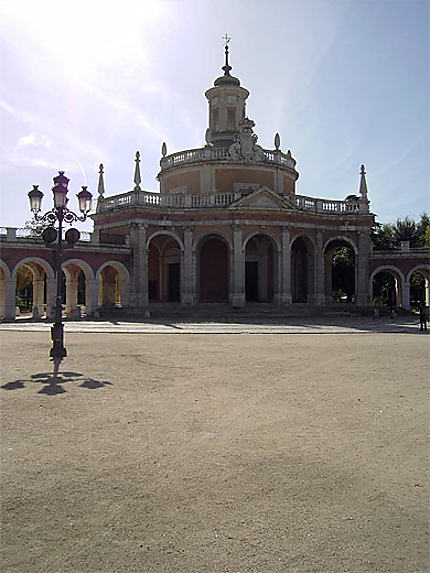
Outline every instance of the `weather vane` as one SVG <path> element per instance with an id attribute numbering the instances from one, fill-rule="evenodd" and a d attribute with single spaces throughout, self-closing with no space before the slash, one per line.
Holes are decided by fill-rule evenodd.
<path id="1" fill-rule="evenodd" d="M 221 39 L 225 40 L 225 45 L 227 48 L 227 46 L 231 39 L 232 38 L 228 36 L 227 33 L 226 33 L 224 37 Z"/>

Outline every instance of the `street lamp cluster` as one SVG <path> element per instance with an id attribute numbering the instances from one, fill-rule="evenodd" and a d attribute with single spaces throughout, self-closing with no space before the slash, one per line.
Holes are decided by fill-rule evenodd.
<path id="1" fill-rule="evenodd" d="M 43 193 L 38 189 L 38 185 L 34 185 L 32 190 L 28 194 L 30 202 L 30 208 L 33 213 L 35 220 L 46 224 L 42 234 L 46 246 L 56 249 L 55 269 L 56 279 L 56 297 L 54 323 L 51 329 L 51 336 L 53 345 L 50 351 L 50 356 L 54 363 L 54 376 L 57 376 L 60 363 L 67 353 L 64 343 L 64 328 L 62 320 L 62 282 L 61 278 L 63 239 L 63 224 L 71 224 L 78 221 L 85 221 L 91 208 L 92 194 L 88 191 L 86 186 L 82 186 L 82 190 L 77 194 L 80 216 L 75 213 L 67 207 L 68 200 L 67 196 L 69 179 L 65 176 L 63 171 L 59 171 L 58 175 L 53 178 L 54 184 L 52 188 L 54 208 L 40 215 Z M 73 246 L 81 237 L 77 229 L 71 228 L 65 234 L 65 239 L 69 246 Z M 54 226 L 58 221 L 58 233 Z"/>

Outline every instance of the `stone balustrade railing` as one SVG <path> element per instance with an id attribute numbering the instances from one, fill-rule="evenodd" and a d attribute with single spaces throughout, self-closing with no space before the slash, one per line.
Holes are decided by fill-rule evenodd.
<path id="1" fill-rule="evenodd" d="M 228 148 L 218 148 L 208 147 L 186 150 L 168 155 L 162 158 L 160 162 L 161 170 L 165 170 L 185 164 L 218 161 L 226 161 L 233 162 L 234 160 L 230 155 Z M 289 168 L 294 169 L 295 165 L 294 159 L 289 155 L 278 150 L 272 151 L 263 149 L 261 159 L 254 157 L 253 162 L 258 163 L 272 163 Z"/>
<path id="2" fill-rule="evenodd" d="M 176 208 L 180 209 L 195 208 L 226 208 L 245 195 L 241 193 L 228 193 L 188 194 L 165 194 L 143 191 L 131 191 L 126 193 L 105 198 L 98 201 L 97 212 L 100 213 L 132 206 L 139 206 L 159 208 Z M 281 195 L 284 201 L 293 210 L 324 214 L 342 215 L 346 213 L 357 214 L 368 214 L 368 204 L 358 199 L 345 201 L 339 200 L 330 200 L 297 195 Z"/>
<path id="3" fill-rule="evenodd" d="M 36 234 L 35 231 L 29 228 L 0 227 L 0 243 L 29 243 L 44 244 L 41 236 Z M 101 242 L 99 237 L 99 233 L 97 232 L 80 231 L 80 238 L 76 246 L 105 246 L 123 248 L 129 248 L 128 236 L 124 238 L 124 243 Z"/>

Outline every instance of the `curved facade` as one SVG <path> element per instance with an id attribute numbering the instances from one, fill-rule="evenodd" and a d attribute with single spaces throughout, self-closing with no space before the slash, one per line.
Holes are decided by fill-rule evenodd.
<path id="1" fill-rule="evenodd" d="M 282 151 L 279 134 L 274 135 L 274 149 L 262 149 L 254 132 L 255 123 L 246 116 L 246 103 L 249 93 L 230 72 L 227 50 L 223 73 L 205 93 L 208 103 L 208 123 L 205 146 L 169 154 L 163 142 L 158 178 L 160 186 L 159 194 L 141 190 L 140 157 L 137 152 L 133 190 L 115 196 L 105 197 L 102 165 L 100 169 L 97 208 L 94 216 L 94 232 L 90 243 L 76 245 L 73 254 L 66 254 L 63 263 L 67 313 L 73 316 L 80 299 L 85 300 L 87 315 L 105 307 L 119 305 L 139 313 L 158 303 L 173 302 L 192 307 L 201 303 L 221 302 L 236 307 L 259 302 L 285 306 L 299 303 L 323 306 L 332 302 L 334 289 L 332 267 L 333 255 L 341 248 L 348 249 L 354 264 L 350 300 L 360 307 L 368 307 L 372 299 L 372 281 L 378 272 L 390 271 L 398 284 L 397 304 L 409 309 L 408 288 L 411 273 L 417 271 L 425 277 L 428 297 L 428 250 L 424 253 L 377 254 L 372 252 L 370 232 L 375 218 L 370 212 L 364 166 L 361 167 L 357 194 L 352 193 L 342 201 L 296 195 L 296 182 L 299 176 L 291 150 Z M 33 304 L 44 305 L 49 315 L 56 283 L 51 264 L 52 256 L 39 239 L 27 238 L 27 245 L 11 231 L 2 238 L 2 258 L 0 270 L 0 312 L 10 318 L 14 312 L 14 277 L 18 266 L 25 265 L 33 274 Z"/>
<path id="2" fill-rule="evenodd" d="M 360 307 L 369 304 L 368 280 L 371 228 L 374 218 L 369 212 L 364 166 L 361 172 L 359 195 L 351 195 L 343 202 L 297 195 L 295 186 L 299 175 L 291 151 L 281 151 L 279 134 L 274 135 L 274 149 L 262 149 L 254 132 L 255 123 L 246 116 L 246 103 L 249 93 L 231 73 L 227 55 L 223 74 L 205 94 L 208 101 L 208 124 L 205 147 L 169 154 L 163 143 L 159 175 L 160 193 L 148 193 L 140 189 L 139 154 L 136 158 L 135 188 L 132 192 L 105 198 L 101 172 L 97 213 L 93 217 L 96 231 L 102 241 L 124 241 L 128 236 L 133 254 L 130 304 L 136 308 L 146 307 L 150 302 L 179 300 L 185 305 L 195 305 L 201 302 L 227 302 L 238 308 L 249 302 L 270 302 L 286 305 L 297 301 L 322 305 L 332 298 L 330 281 L 324 276 L 332 271 L 326 245 L 333 241 L 351 246 L 355 254 L 356 268 L 355 300 Z"/>

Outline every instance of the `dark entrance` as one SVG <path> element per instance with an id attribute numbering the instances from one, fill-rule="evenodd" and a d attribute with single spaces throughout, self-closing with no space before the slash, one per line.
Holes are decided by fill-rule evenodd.
<path id="1" fill-rule="evenodd" d="M 227 246 L 224 241 L 217 237 L 210 237 L 201 245 L 200 256 L 200 302 L 226 302 L 228 299 L 228 251 Z"/>
<path id="2" fill-rule="evenodd" d="M 180 301 L 180 263 L 168 263 L 168 298 L 169 302 L 175 302 Z"/>
<path id="3" fill-rule="evenodd" d="M 245 291 L 246 301 L 258 301 L 258 261 L 245 261 Z"/>

